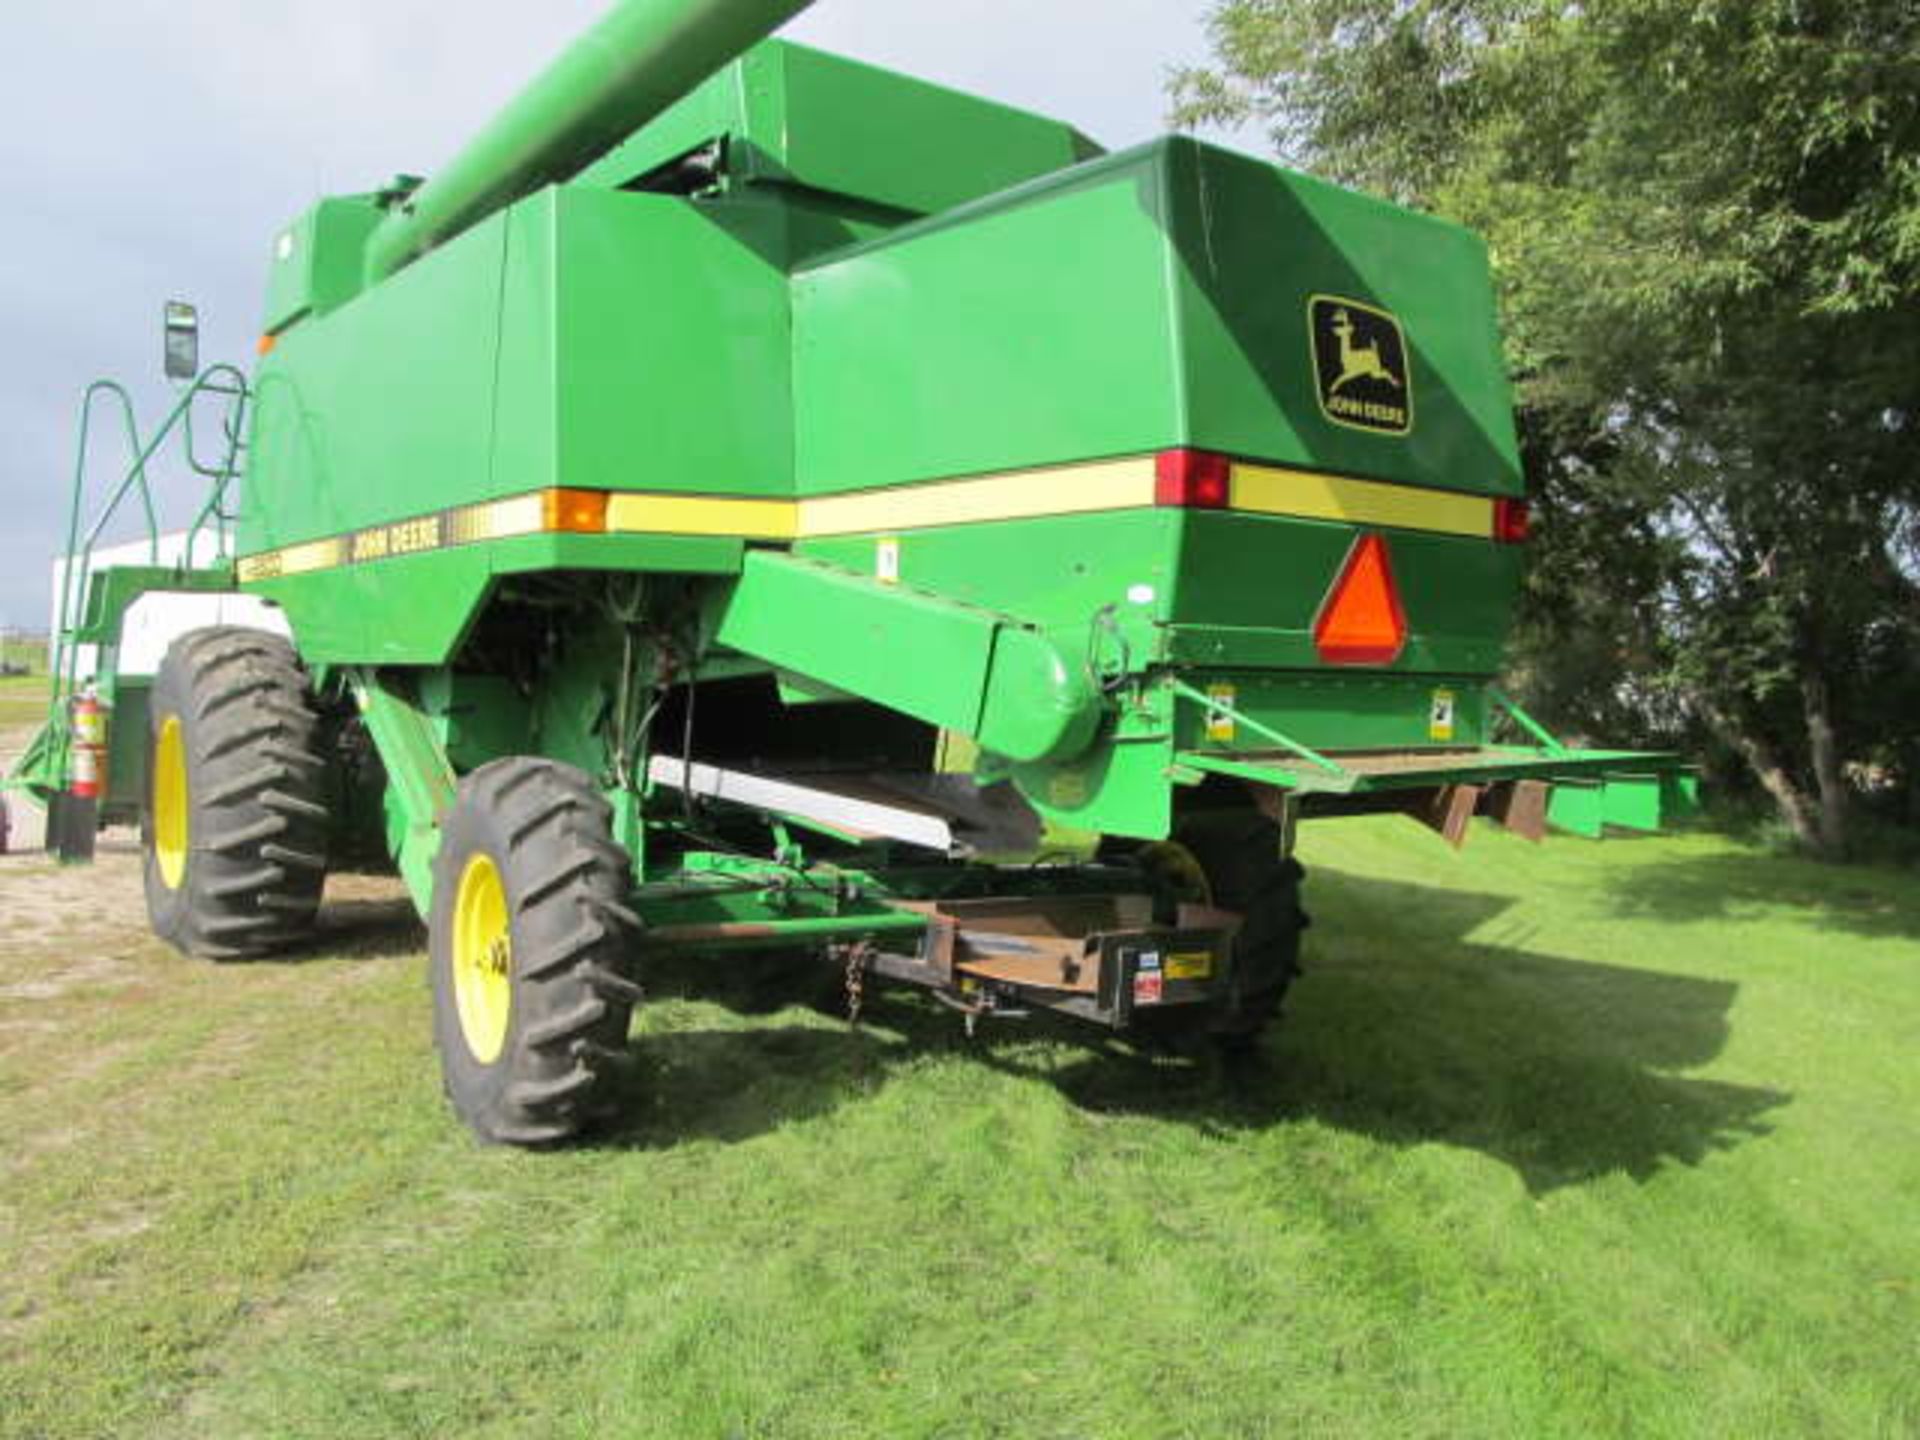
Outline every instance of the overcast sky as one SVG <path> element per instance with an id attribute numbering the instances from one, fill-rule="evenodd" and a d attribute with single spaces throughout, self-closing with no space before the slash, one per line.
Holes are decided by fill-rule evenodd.
<path id="1" fill-rule="evenodd" d="M 0 623 L 34 626 L 45 612 L 49 558 L 63 538 L 78 394 L 96 374 L 127 380 L 149 425 L 170 398 L 159 376 L 161 304 L 174 296 L 198 303 L 204 316 L 203 360 L 250 361 L 270 243 L 282 225 L 323 193 L 361 191 L 400 171 L 430 172 L 604 7 L 602 0 L 464 4 L 415 0 L 8 0 L 0 72 L 0 171 L 8 179 L 0 222 L 0 428 Z M 1143 140 L 1164 128 L 1166 69 L 1204 55 L 1199 0 L 822 0 L 786 32 L 802 41 L 1068 119 L 1112 148 Z M 197 485 L 171 474 L 162 519 L 197 501 Z"/>

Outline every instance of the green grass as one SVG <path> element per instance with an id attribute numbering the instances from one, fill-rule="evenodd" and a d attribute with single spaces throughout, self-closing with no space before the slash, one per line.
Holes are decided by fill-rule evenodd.
<path id="1" fill-rule="evenodd" d="M 45 676 L 36 676 L 0 678 L 0 727 L 35 726 L 46 721 L 49 688 Z"/>
<path id="2" fill-rule="evenodd" d="M 294 964 L 198 967 L 131 936 L 55 995 L 35 981 L 74 973 L 73 945 L 0 954 L 0 1435 L 949 1436 L 1896 1436 L 1920 1431 L 1920 881 L 1776 859 L 1705 836 L 1529 846 L 1488 832 L 1458 857 L 1412 825 L 1380 819 L 1309 827 L 1313 967 L 1260 1071 L 1243 1077 L 1138 1057 L 1071 1027 L 998 1028 L 969 1045 L 952 1018 L 913 998 L 887 999 L 858 1035 L 797 1007 L 748 1016 L 699 998 L 679 973 L 641 1017 L 631 1119 L 602 1145 L 543 1156 L 480 1152 L 455 1131 L 439 1101 L 417 931 L 389 917 Z"/>
<path id="3" fill-rule="evenodd" d="M 10 637 L 0 648 L 0 660 L 12 665 L 25 665 L 29 676 L 44 675 L 47 669 L 47 646 L 44 640 L 29 641 Z M 21 677 L 4 677 L 9 681 Z"/>

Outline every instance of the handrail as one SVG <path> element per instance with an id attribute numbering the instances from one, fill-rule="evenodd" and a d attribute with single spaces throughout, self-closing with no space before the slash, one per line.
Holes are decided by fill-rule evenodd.
<path id="1" fill-rule="evenodd" d="M 206 501 L 188 531 L 182 558 L 191 565 L 194 544 L 210 517 L 215 520 L 218 540 L 216 559 L 228 559 L 228 517 L 221 508 L 229 486 L 238 473 L 238 453 L 244 441 L 245 413 L 251 397 L 246 378 L 240 371 L 228 365 L 216 365 L 208 370 L 195 382 L 197 387 L 216 378 L 230 378 L 233 383 L 230 389 L 206 383 L 206 392 L 234 396 L 234 403 L 228 407 L 223 426 L 226 438 L 225 459 L 219 468 L 212 469 L 200 464 L 194 447 L 191 405 L 184 408 L 187 461 L 195 471 L 215 482 Z"/>
<path id="2" fill-rule="evenodd" d="M 1325 771 L 1344 778 L 1348 773 L 1343 767 L 1302 743 L 1248 716 L 1225 701 L 1210 695 L 1175 677 L 1170 686 L 1176 694 L 1194 701 L 1209 710 L 1226 716 L 1240 726 L 1250 730 Z"/>
<path id="3" fill-rule="evenodd" d="M 1487 686 L 1488 697 L 1524 730 L 1543 746 L 1550 755 L 1563 755 L 1568 753 L 1568 747 L 1518 705 L 1498 684 Z"/>
<path id="4" fill-rule="evenodd" d="M 57 623 L 50 663 L 49 725 L 55 735 L 52 771 L 64 778 L 68 746 L 60 712 L 78 688 L 79 647 L 70 638 L 82 627 L 92 575 L 92 554 L 103 533 L 132 493 L 137 491 L 146 525 L 149 563 L 158 566 L 161 531 L 147 468 L 177 428 L 181 432 L 187 464 L 196 473 L 214 482 L 209 496 L 192 521 L 177 568 L 191 568 L 198 538 L 212 520 L 218 560 L 228 559 L 228 518 L 221 506 L 238 471 L 246 411 L 251 395 L 246 375 L 232 365 L 216 364 L 203 371 L 180 395 L 151 439 L 142 444 L 131 395 L 119 382 L 99 378 L 87 386 L 81 404 L 67 542 L 63 555 Z M 82 519 L 96 402 L 107 396 L 117 402 L 131 460 L 120 481 L 83 536 Z M 222 423 L 224 454 L 218 465 L 204 463 L 194 440 L 194 407 L 201 396 L 211 394 L 230 397 Z"/>

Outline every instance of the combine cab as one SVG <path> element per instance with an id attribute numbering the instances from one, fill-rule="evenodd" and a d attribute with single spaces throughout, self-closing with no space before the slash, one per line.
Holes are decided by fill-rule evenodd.
<path id="1" fill-rule="evenodd" d="M 107 646 L 98 688 L 114 709 L 106 812 L 143 813 L 155 928 L 190 954 L 241 958 L 300 943 L 332 863 L 370 849 L 396 863 L 430 928 L 438 1042 L 454 1107 L 484 1139 L 529 1144 L 569 1137 L 605 1107 L 650 954 L 762 949 L 826 958 L 860 991 L 868 975 L 927 987 L 969 1019 L 1049 1008 L 1113 1028 L 1247 1045 L 1279 1012 L 1306 925 L 1292 846 L 1301 819 L 1401 811 L 1460 844 L 1477 814 L 1525 834 L 1654 826 L 1691 796 L 1672 757 L 1568 750 L 1496 688 L 1528 524 L 1484 248 L 1463 230 L 1182 137 L 1111 155 L 1068 126 L 767 38 L 796 0 L 637 0 L 617 8 L 435 178 L 323 201 L 276 239 L 258 371 L 214 379 L 247 443 L 234 540 L 221 563 L 83 580 L 68 638 Z M 115 684 L 112 643 L 129 602 L 152 588 L 245 593 L 274 606 L 292 638 L 229 624 L 181 635 L 150 684 Z M 62 720 L 24 778 L 63 791 L 72 765 Z M 224 517 L 231 455 L 210 510 Z"/>

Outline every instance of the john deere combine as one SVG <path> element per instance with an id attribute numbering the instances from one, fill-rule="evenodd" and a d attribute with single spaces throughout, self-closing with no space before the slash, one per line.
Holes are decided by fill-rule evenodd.
<path id="1" fill-rule="evenodd" d="M 438 1043 L 454 1108 L 485 1139 L 530 1144 L 568 1137 L 606 1107 L 650 954 L 758 949 L 829 956 L 846 974 L 919 984 L 973 1020 L 1042 1006 L 1108 1026 L 1245 1043 L 1272 1019 L 1294 975 L 1303 925 L 1294 832 L 1299 819 L 1397 810 L 1460 840 L 1476 813 L 1526 833 L 1656 825 L 1689 788 L 1669 758 L 1563 748 L 1496 689 L 1527 519 L 1483 246 L 1453 226 L 1181 137 L 1110 155 L 1069 126 L 767 38 L 804 0 L 633 0 L 614 9 L 435 178 L 322 201 L 275 241 L 258 371 L 214 382 L 245 455 L 232 559 L 83 577 L 70 637 L 104 646 L 93 688 L 112 706 L 103 813 L 143 816 L 154 927 L 189 954 L 241 959 L 300 943 L 332 862 L 370 845 L 395 861 L 430 929 Z M 225 625 L 181 636 L 151 680 L 115 669 L 120 618 L 144 592 L 241 590 L 278 606 L 293 638 Z M 76 751 L 61 720 L 24 772 L 45 793 L 65 788 Z M 67 659 L 62 705 L 90 678 Z M 231 458 L 208 509 L 218 530 Z"/>

